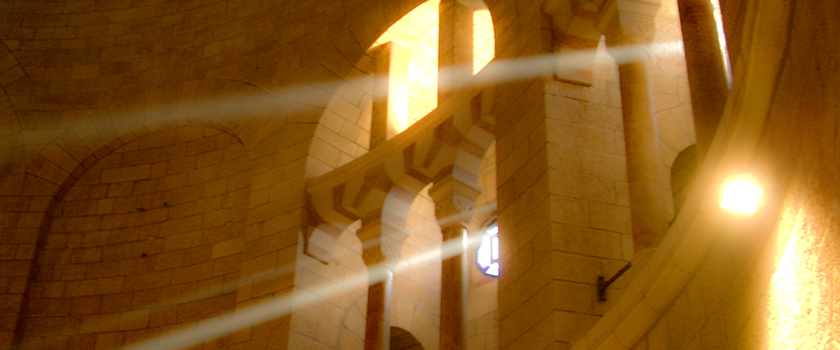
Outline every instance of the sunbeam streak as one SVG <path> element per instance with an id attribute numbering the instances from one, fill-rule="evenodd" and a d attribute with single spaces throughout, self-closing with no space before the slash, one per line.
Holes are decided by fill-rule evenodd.
<path id="1" fill-rule="evenodd" d="M 149 350 L 154 349 L 165 350 L 185 348 L 194 345 L 288 314 L 297 309 L 305 308 L 345 292 L 371 284 L 383 281 L 389 273 L 389 261 L 368 268 L 367 272 L 358 273 L 345 278 L 337 284 L 344 287 L 337 287 L 331 284 L 319 286 L 308 293 L 302 293 L 292 292 L 236 311 L 232 313 L 205 320 L 187 328 L 122 348 L 126 350 Z M 464 241 L 457 239 L 452 239 L 441 244 L 440 248 L 426 251 L 406 259 L 402 259 L 399 263 L 414 266 L 437 260 L 445 259 L 464 252 Z M 467 246 L 474 246 L 481 238 L 481 232 L 469 236 Z M 457 219 L 453 217 L 442 220 L 442 222 L 450 222 Z"/>
<path id="2" fill-rule="evenodd" d="M 120 138 L 147 126 L 211 122 L 236 125 L 243 119 L 256 119 L 287 118 L 286 122 L 314 123 L 322 111 L 324 105 L 341 84 L 362 82 L 343 80 L 337 81 L 305 84 L 252 94 L 242 94 L 196 101 L 179 101 L 153 108 L 113 108 L 114 112 L 107 115 L 96 115 L 75 125 L 72 131 L 79 140 L 108 138 L 101 131 L 108 129 L 108 135 Z M 346 277 L 339 288 L 329 285 L 318 286 L 309 293 L 293 292 L 204 321 L 184 329 L 126 347 L 130 350 L 149 349 L 178 349 L 199 343 L 288 314 L 296 309 L 312 305 L 322 300 L 384 279 L 387 274 L 387 263 L 371 267 L 365 272 Z M 474 87 L 486 87 L 516 81 L 549 76 L 562 67 L 574 67 L 592 63 L 593 52 L 576 52 L 537 56 L 508 60 L 495 59 L 472 79 L 456 82 L 452 89 L 464 89 Z M 179 303 L 207 298 L 216 295 L 233 292 L 242 285 L 293 271 L 294 266 L 288 266 L 263 274 L 249 277 L 234 283 L 167 301 Z M 463 252 L 464 246 L 460 239 L 446 242 L 440 247 L 403 260 L 401 263 L 411 266 L 448 258 Z M 57 124 L 32 130 L 25 130 L 23 135 L 31 144 L 42 144 L 52 141 L 60 129 Z M 681 41 L 651 44 L 643 49 L 658 57 L 683 54 Z M 469 212 L 458 218 L 454 217 L 442 219 L 438 223 L 443 226 L 455 220 L 472 217 L 475 212 Z M 480 240 L 480 235 L 472 235 L 469 240 L 471 245 Z M 311 118 L 298 118 L 303 114 L 315 116 Z M 469 69 L 464 66 L 448 69 Z M 132 317 L 131 313 L 120 316 Z M 12 152 L 4 148 L 4 152 Z"/>
<path id="3" fill-rule="evenodd" d="M 258 119 L 287 118 L 287 122 L 313 123 L 312 118 L 298 118 L 302 114 L 320 115 L 325 104 L 336 90 L 344 83 L 363 84 L 363 79 L 309 83 L 250 94 L 229 94 L 225 97 L 193 101 L 181 101 L 150 108 L 140 108 L 109 106 L 112 111 L 109 115 L 94 115 L 87 121 L 76 124 L 72 129 L 80 140 L 101 138 L 103 133 L 121 137 L 145 126 L 211 122 L 236 126 L 242 119 Z M 451 87 L 445 86 L 441 88 L 462 89 L 477 86 L 488 86 L 551 75 L 564 67 L 581 67 L 591 63 L 596 49 L 588 51 L 552 54 L 507 60 L 494 59 L 472 79 L 453 82 Z M 682 43 L 678 41 L 652 43 L 647 47 L 633 46 L 650 52 L 654 57 L 683 55 Z M 46 143 L 55 136 L 58 125 L 46 125 L 36 130 L 29 129 L 21 131 L 27 140 L 34 144 Z M 470 66 L 446 68 L 450 70 L 471 70 Z M 610 50 L 624 50 L 632 47 L 615 47 Z M 4 130 L 4 135 L 13 133 Z"/>

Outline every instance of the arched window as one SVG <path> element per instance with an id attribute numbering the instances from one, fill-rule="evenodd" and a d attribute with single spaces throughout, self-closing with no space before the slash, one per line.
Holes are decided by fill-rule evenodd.
<path id="1" fill-rule="evenodd" d="M 436 108 L 438 96 L 440 0 L 429 0 L 419 5 L 396 22 L 379 37 L 348 73 L 327 105 L 317 127 L 310 148 L 306 171 L 309 176 L 316 177 L 351 161 L 405 130 Z M 495 57 L 495 38 L 492 18 L 489 11 L 481 0 L 457 0 L 462 4 L 468 4 L 473 9 L 472 16 L 472 67 L 475 74 Z"/>
<path id="2" fill-rule="evenodd" d="M 482 238 L 477 251 L 477 264 L 483 273 L 489 276 L 498 277 L 500 273 L 499 254 L 499 248 L 498 225 L 494 222 L 491 226 L 487 228 Z"/>

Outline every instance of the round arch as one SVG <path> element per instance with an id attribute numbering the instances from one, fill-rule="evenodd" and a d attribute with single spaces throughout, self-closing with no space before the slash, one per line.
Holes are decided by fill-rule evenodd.
<path id="1" fill-rule="evenodd" d="M 106 323 L 121 324 L 119 329 L 100 329 L 96 331 L 122 336 L 133 327 L 148 328 L 150 337 L 172 325 L 185 324 L 233 310 L 236 304 L 236 284 L 229 285 L 222 282 L 238 280 L 250 190 L 249 159 L 247 151 L 236 137 L 217 128 L 195 125 L 181 125 L 147 133 L 107 152 L 80 170 L 78 178 L 69 178 L 47 213 L 34 260 L 38 267 L 32 271 L 20 323 L 25 330 L 18 341 L 22 346 L 39 340 L 52 330 L 34 327 L 46 318 L 54 320 L 56 325 L 82 334 L 91 333 L 91 327 L 77 329 L 73 317 L 49 305 L 70 305 L 70 315 L 94 315 Z M 166 317 L 176 311 L 180 315 L 176 318 Z"/>
<path id="2" fill-rule="evenodd" d="M 390 350 L 422 350 L 424 349 L 419 341 L 410 333 L 404 329 L 397 327 L 392 326 L 390 330 Z"/>
<path id="3" fill-rule="evenodd" d="M 387 28 L 380 28 L 379 35 L 363 46 L 365 51 L 336 86 L 334 95 L 330 97 L 319 120 L 311 145 L 306 165 L 307 175 L 314 177 L 322 175 L 361 156 L 383 141 L 401 132 L 436 108 L 438 104 L 438 54 L 439 0 L 429 0 L 412 6 L 413 10 L 405 12 L 391 22 Z M 495 55 L 495 34 L 490 12 L 481 0 L 456 0 L 468 7 L 473 8 L 473 74 L 484 67 Z M 387 116 L 378 111 L 388 110 Z"/>

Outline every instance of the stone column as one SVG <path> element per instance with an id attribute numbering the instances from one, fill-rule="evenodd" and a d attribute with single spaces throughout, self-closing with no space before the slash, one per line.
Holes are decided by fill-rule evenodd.
<path id="1" fill-rule="evenodd" d="M 466 315 L 467 271 L 467 264 L 465 250 L 467 239 L 467 225 L 471 216 L 469 212 L 473 207 L 476 199 L 481 192 L 476 189 L 449 176 L 436 182 L 429 192 L 435 203 L 435 214 L 441 225 L 443 243 L 442 256 L 442 261 L 440 313 L 440 335 L 439 350 L 461 350 L 466 348 L 464 328 Z"/>
<path id="2" fill-rule="evenodd" d="M 698 157 L 703 160 L 709 148 L 724 108 L 729 89 L 726 78 L 726 71 L 717 34 L 717 27 L 714 15 L 714 8 L 710 0 L 678 0 L 680 19 L 685 51 L 685 55 L 691 98 L 697 144 Z"/>
<path id="3" fill-rule="evenodd" d="M 391 298 L 393 283 L 393 271 L 388 268 L 379 268 L 381 270 L 381 276 L 375 276 L 369 273 L 369 282 L 366 315 L 364 350 L 385 350 L 389 349 L 390 339 L 390 312 Z M 370 264 L 366 258 L 365 261 L 369 269 L 375 268 L 376 263 Z"/>
<path id="4" fill-rule="evenodd" d="M 644 2 L 629 0 L 614 0 L 612 4 L 615 10 L 611 18 L 605 19 L 605 33 L 610 54 L 614 57 L 619 67 L 619 75 L 622 106 L 631 215 L 635 252 L 658 246 L 667 229 L 667 213 L 664 198 L 664 189 L 662 180 L 658 130 L 655 113 L 649 71 L 649 52 L 647 48 L 652 40 L 655 29 L 653 17 L 659 4 L 652 6 L 650 2 Z"/>
<path id="5" fill-rule="evenodd" d="M 442 103 L 467 80 L 472 77 L 473 49 L 473 15 L 474 9 L 457 0 L 441 0 L 439 6 L 439 47 L 438 104 Z"/>
<path id="6" fill-rule="evenodd" d="M 388 231 L 395 231 L 403 236 L 407 235 L 404 229 L 391 227 L 382 223 L 379 219 L 368 220 L 363 218 L 363 224 L 357 233 L 363 245 L 363 259 L 368 269 L 368 277 L 369 281 L 366 316 L 364 350 L 388 350 L 390 343 L 390 327 L 391 299 L 393 284 L 393 273 L 399 258 L 401 240 L 395 240 Z"/>

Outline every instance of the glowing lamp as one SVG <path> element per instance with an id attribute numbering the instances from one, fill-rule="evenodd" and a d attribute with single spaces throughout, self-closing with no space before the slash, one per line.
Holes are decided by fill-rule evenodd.
<path id="1" fill-rule="evenodd" d="M 757 185 L 751 180 L 744 178 L 740 178 L 731 181 L 725 184 L 721 201 L 722 208 L 745 214 L 750 214 L 754 213 L 759 203 L 761 191 Z"/>

